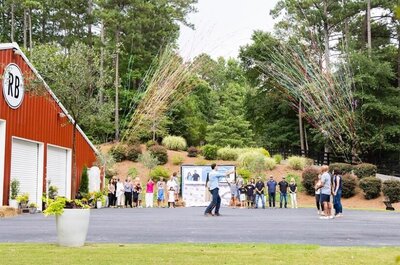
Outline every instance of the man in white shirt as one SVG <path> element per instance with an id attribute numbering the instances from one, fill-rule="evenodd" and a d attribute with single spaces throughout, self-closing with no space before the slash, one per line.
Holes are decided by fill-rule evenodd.
<path id="1" fill-rule="evenodd" d="M 211 166 L 212 171 L 209 174 L 209 179 L 207 184 L 209 184 L 209 189 L 212 195 L 212 199 L 209 206 L 206 209 L 204 215 L 207 216 L 213 216 L 212 211 L 212 210 L 215 206 L 215 216 L 220 216 L 219 212 L 221 201 L 221 199 L 219 195 L 219 180 L 234 172 L 228 172 L 224 174 L 218 172 L 218 168 L 216 164 L 214 162 Z"/>

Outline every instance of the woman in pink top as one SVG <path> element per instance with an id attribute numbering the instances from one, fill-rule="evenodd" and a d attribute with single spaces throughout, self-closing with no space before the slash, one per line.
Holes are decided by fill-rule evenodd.
<path id="1" fill-rule="evenodd" d="M 147 183 L 146 188 L 146 196 L 145 198 L 146 208 L 151 207 L 153 207 L 153 199 L 154 183 L 152 179 L 151 177 Z"/>

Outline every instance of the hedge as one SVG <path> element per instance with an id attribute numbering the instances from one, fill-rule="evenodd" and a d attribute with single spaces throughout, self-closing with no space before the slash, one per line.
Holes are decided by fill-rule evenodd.
<path id="1" fill-rule="evenodd" d="M 359 183 L 359 187 L 363 190 L 364 194 L 364 196 L 367 200 L 376 198 L 380 196 L 382 185 L 382 180 L 376 177 L 366 177 L 362 179 L 361 179 Z"/>
<path id="2" fill-rule="evenodd" d="M 302 185 L 308 195 L 315 195 L 315 184 L 318 179 L 318 175 L 320 174 L 320 170 L 318 167 L 312 166 L 303 170 L 302 175 Z"/>
<path id="3" fill-rule="evenodd" d="M 215 145 L 212 145 L 208 144 L 202 147 L 202 153 L 205 159 L 210 160 L 216 160 L 217 158 L 217 154 L 219 147 Z"/>
<path id="4" fill-rule="evenodd" d="M 375 177 L 377 172 L 377 168 L 375 165 L 367 163 L 362 163 L 353 167 L 354 173 L 359 179 L 361 179 L 365 177 L 369 177 L 371 176 Z"/>
<path id="5" fill-rule="evenodd" d="M 304 157 L 296 156 L 292 156 L 288 158 L 288 163 L 289 167 L 295 170 L 303 170 L 306 164 L 306 159 Z"/>
<path id="6" fill-rule="evenodd" d="M 137 161 L 140 154 L 142 154 L 142 149 L 140 145 L 138 144 L 134 144 L 136 145 L 129 146 L 127 147 L 126 152 L 126 159 L 132 161 L 136 162 Z"/>
<path id="7" fill-rule="evenodd" d="M 335 171 L 336 172 L 341 172 L 341 174 L 351 173 L 353 169 L 353 166 L 351 164 L 343 163 L 331 163 L 329 166 L 329 171 L 331 172 Z"/>
<path id="8" fill-rule="evenodd" d="M 348 198 L 353 197 L 356 193 L 357 181 L 357 177 L 351 174 L 344 174 L 342 178 L 342 197 L 344 198 Z"/>
<path id="9" fill-rule="evenodd" d="M 386 180 L 385 182 L 384 180 L 382 187 L 382 191 L 385 197 L 389 198 L 388 199 L 391 203 L 395 203 L 400 202 L 400 181 L 396 180 Z"/>
<path id="10" fill-rule="evenodd" d="M 149 152 L 158 159 L 159 163 L 160 164 L 162 165 L 167 163 L 168 162 L 168 158 L 167 149 L 164 147 L 159 145 L 155 145 L 149 148 Z"/>
<path id="11" fill-rule="evenodd" d="M 167 149 L 172 150 L 181 151 L 179 150 L 184 150 L 187 148 L 187 144 L 186 140 L 182 137 L 178 136 L 166 136 L 162 141 L 162 145 L 164 145 Z"/>

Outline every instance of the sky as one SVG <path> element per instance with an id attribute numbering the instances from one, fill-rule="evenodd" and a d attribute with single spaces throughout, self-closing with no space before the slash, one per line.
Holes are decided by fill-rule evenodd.
<path id="1" fill-rule="evenodd" d="M 194 30 L 182 25 L 178 42 L 181 55 L 185 58 L 190 59 L 202 53 L 206 53 L 215 59 L 221 56 L 226 58 L 233 57 L 237 57 L 240 47 L 251 42 L 251 36 L 254 30 L 273 31 L 274 21 L 270 15 L 270 11 L 279 0 L 198 0 L 196 7 L 198 12 L 189 15 L 187 20 L 196 26 Z"/>

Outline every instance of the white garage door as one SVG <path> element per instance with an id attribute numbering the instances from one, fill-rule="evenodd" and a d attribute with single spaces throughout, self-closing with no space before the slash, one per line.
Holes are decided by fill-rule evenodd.
<path id="1" fill-rule="evenodd" d="M 22 140 L 18 139 L 13 139 L 12 142 L 11 172 L 11 180 L 15 179 L 19 180 L 20 184 L 20 194 L 25 193 L 29 193 L 29 202 L 39 203 L 41 199 L 41 195 L 39 189 L 41 186 L 39 182 L 43 178 L 39 178 L 39 144 L 37 143 Z"/>
<path id="2" fill-rule="evenodd" d="M 68 191 L 70 178 L 68 176 L 68 152 L 66 149 L 50 146 L 48 146 L 47 153 L 47 179 L 51 181 L 50 185 L 58 187 L 58 195 L 68 197 L 69 193 Z"/>

